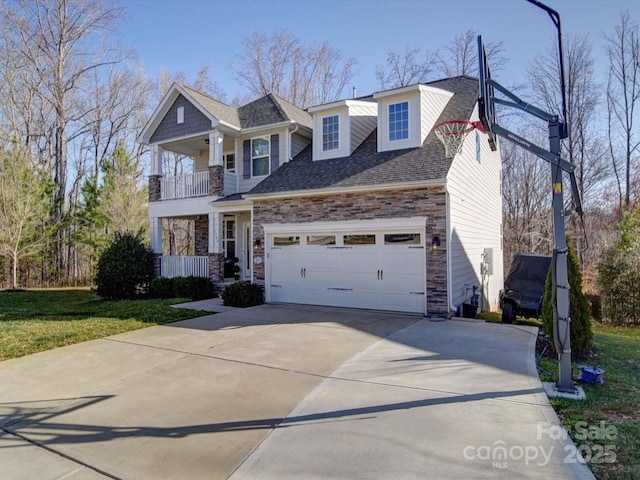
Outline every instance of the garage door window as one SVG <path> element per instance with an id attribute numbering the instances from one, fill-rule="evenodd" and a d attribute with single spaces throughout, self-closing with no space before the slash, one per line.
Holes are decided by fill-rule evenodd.
<path id="1" fill-rule="evenodd" d="M 397 234 L 385 234 L 384 239 L 385 245 L 421 245 L 421 237 L 419 233 L 399 233 Z"/>
<path id="2" fill-rule="evenodd" d="M 307 245 L 321 245 L 319 246 L 328 245 L 336 245 L 336 239 L 335 235 L 308 235 L 307 238 Z"/>
<path id="3" fill-rule="evenodd" d="M 273 246 L 279 247 L 294 246 L 300 245 L 300 236 L 274 236 L 273 239 Z"/>
<path id="4" fill-rule="evenodd" d="M 343 239 L 344 245 L 375 245 L 376 241 L 375 234 L 363 234 L 361 235 L 344 235 Z"/>

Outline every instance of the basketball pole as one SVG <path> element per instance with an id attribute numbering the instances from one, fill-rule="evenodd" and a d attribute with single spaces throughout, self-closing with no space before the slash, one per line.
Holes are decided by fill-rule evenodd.
<path id="1" fill-rule="evenodd" d="M 553 322 L 553 338 L 558 358 L 559 378 L 554 391 L 569 395 L 577 395 L 579 390 L 574 384 L 572 378 L 570 333 L 570 289 L 567 264 L 568 250 L 566 242 L 565 217 L 575 212 L 582 216 L 582 208 L 575 175 L 575 166 L 561 158 L 561 140 L 569 136 L 566 122 L 566 102 L 560 16 L 557 12 L 536 0 L 527 0 L 531 3 L 545 10 L 553 21 L 558 31 L 559 53 L 562 95 L 563 117 L 547 112 L 524 101 L 491 78 L 481 35 L 478 37 L 479 55 L 479 75 L 480 83 L 479 114 L 485 131 L 489 136 L 489 142 L 493 150 L 497 148 L 493 135 L 498 135 L 528 150 L 540 158 L 550 163 L 552 193 L 554 252 L 551 266 Z M 540 147 L 499 125 L 495 113 L 496 104 L 518 109 L 547 122 L 549 135 L 549 150 Z M 563 172 L 568 173 L 575 205 L 574 210 L 566 211 L 564 207 L 563 188 Z M 496 98 L 494 91 L 502 93 L 508 99 Z"/>
<path id="2" fill-rule="evenodd" d="M 558 358 L 559 370 L 559 375 L 556 387 L 559 392 L 573 393 L 577 390 L 572 380 L 570 329 L 570 299 L 569 294 L 570 288 L 567 263 L 568 251 L 566 243 L 566 234 L 564 214 L 563 181 L 562 183 L 563 172 L 558 165 L 551 163 L 552 200 L 553 210 L 554 240 L 554 247 L 552 263 L 552 297 L 553 319 L 553 338 Z M 560 122 L 549 123 L 550 154 L 560 156 Z"/>
<path id="3" fill-rule="evenodd" d="M 568 250 L 566 243 L 566 231 L 565 227 L 562 171 L 558 165 L 550 163 L 553 200 L 554 249 L 552 265 L 553 293 L 553 338 L 558 357 L 559 369 L 559 378 L 556 387 L 559 392 L 571 393 L 575 392 L 576 388 L 572 380 L 570 330 L 570 300 L 569 295 L 570 287 L 567 264 Z M 561 20 L 558 12 L 537 0 L 527 0 L 532 4 L 546 11 L 557 30 L 558 42 L 559 68 L 563 118 L 556 122 L 549 122 L 549 132 L 550 152 L 560 159 L 561 147 L 561 140 L 569 136 L 566 120 L 566 92 L 562 35 Z"/>

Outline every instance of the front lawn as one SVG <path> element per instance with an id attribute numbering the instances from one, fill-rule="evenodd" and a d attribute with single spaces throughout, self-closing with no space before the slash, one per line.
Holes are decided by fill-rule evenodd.
<path id="1" fill-rule="evenodd" d="M 581 402 L 558 399 L 551 400 L 552 405 L 573 439 L 579 451 L 589 462 L 590 467 L 598 479 L 610 480 L 636 480 L 640 478 L 640 328 L 626 327 L 611 327 L 592 322 L 594 337 L 594 351 L 588 359 L 583 361 L 574 361 L 574 366 L 581 364 L 595 365 L 604 369 L 604 383 L 600 385 L 582 384 L 587 396 L 586 401 Z M 539 357 L 538 361 L 543 381 L 557 381 L 557 361 L 553 358 Z M 574 379 L 579 376 L 575 372 Z"/>
<path id="2" fill-rule="evenodd" d="M 18 357 L 50 349 L 116 334 L 149 326 L 163 324 L 210 314 L 206 312 L 171 308 L 170 304 L 191 301 L 187 299 L 157 300 L 102 301 L 94 292 L 86 290 L 31 290 L 14 292 L 0 292 L 0 361 Z"/>

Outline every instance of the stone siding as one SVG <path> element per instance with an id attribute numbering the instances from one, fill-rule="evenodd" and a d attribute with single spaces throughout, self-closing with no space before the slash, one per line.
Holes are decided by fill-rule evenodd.
<path id="1" fill-rule="evenodd" d="M 224 254 L 220 253 L 208 253 L 209 263 L 209 278 L 214 282 L 224 282 Z"/>
<path id="2" fill-rule="evenodd" d="M 194 238 L 194 254 L 197 256 L 206 256 L 208 253 L 208 215 L 201 215 L 196 217 L 195 216 L 194 225 Z"/>
<path id="3" fill-rule="evenodd" d="M 223 167 L 218 165 L 208 167 L 209 177 L 209 196 L 224 196 L 224 171 Z"/>
<path id="4" fill-rule="evenodd" d="M 161 175 L 149 175 L 149 179 L 148 198 L 149 202 L 159 201 L 161 199 L 160 196 L 161 191 L 160 184 Z"/>
<path id="5" fill-rule="evenodd" d="M 288 223 L 367 220 L 409 217 L 426 217 L 426 277 L 427 307 L 429 315 L 445 315 L 449 313 L 447 298 L 447 277 L 446 194 L 443 186 L 423 189 L 388 191 L 352 194 L 254 201 L 253 220 L 254 240 L 259 237 L 262 246 L 253 255 L 264 257 L 265 236 L 262 225 L 269 223 Z M 264 286 L 265 280 L 264 262 L 259 265 L 253 265 L 254 282 Z M 438 235 L 440 239 L 440 248 L 434 252 L 430 248 L 432 235 Z"/>
<path id="6" fill-rule="evenodd" d="M 154 277 L 160 277 L 161 275 L 161 259 L 162 255 L 154 252 L 153 257 L 153 273 Z"/>

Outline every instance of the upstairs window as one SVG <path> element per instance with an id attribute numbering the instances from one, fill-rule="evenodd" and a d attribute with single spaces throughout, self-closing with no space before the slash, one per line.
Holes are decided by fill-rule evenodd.
<path id="1" fill-rule="evenodd" d="M 251 160 L 252 176 L 256 177 L 269 175 L 270 163 L 270 142 L 268 137 L 256 138 L 251 140 Z"/>
<path id="2" fill-rule="evenodd" d="M 225 170 L 232 173 L 235 172 L 236 167 L 235 164 L 235 153 L 231 153 L 229 154 L 224 155 L 224 158 Z"/>
<path id="3" fill-rule="evenodd" d="M 409 135 L 409 129 L 408 106 L 408 102 L 403 102 L 389 105 L 389 141 L 408 139 Z"/>
<path id="4" fill-rule="evenodd" d="M 323 151 L 327 151 L 337 149 L 339 148 L 339 115 L 334 115 L 332 116 L 324 117 L 322 120 L 322 145 Z"/>

